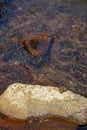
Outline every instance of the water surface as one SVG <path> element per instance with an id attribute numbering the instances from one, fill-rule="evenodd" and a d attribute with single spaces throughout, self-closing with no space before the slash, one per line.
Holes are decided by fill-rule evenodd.
<path id="1" fill-rule="evenodd" d="M 0 0 L 0 64 L 0 94 L 7 88 L 10 83 L 19 82 L 31 84 L 52 85 L 58 87 L 67 88 L 86 97 L 87 97 L 87 14 L 87 0 L 48 0 L 50 1 L 44 0 L 20 0 L 22 1 L 16 0 L 15 1 L 9 0 Z M 36 56 L 28 53 L 24 47 L 22 43 L 23 39 L 28 39 L 33 36 L 36 37 L 40 34 L 49 34 L 51 39 L 48 43 L 48 48 L 43 54 Z M 43 39 L 37 43 L 40 43 L 43 45 Z M 39 45 L 38 44 L 38 48 L 41 49 Z M 32 49 L 38 49 L 35 47 Z"/>

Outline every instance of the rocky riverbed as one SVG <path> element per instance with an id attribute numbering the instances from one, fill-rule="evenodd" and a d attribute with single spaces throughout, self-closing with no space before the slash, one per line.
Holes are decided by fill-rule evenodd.
<path id="1" fill-rule="evenodd" d="M 87 4 L 86 0 L 80 1 L 82 0 L 68 0 L 65 2 L 62 0 L 48 0 L 50 1 L 42 0 L 21 0 L 23 1 L 15 0 L 16 1 L 8 0 L 1 0 L 0 7 L 0 94 L 2 94 L 10 84 L 15 83 L 21 83 L 30 84 L 37 85 L 35 84 L 46 86 L 53 86 L 59 88 L 62 94 L 66 90 L 72 91 L 75 94 L 79 94 L 85 98 L 87 98 L 87 18 L 86 14 L 87 10 Z"/>

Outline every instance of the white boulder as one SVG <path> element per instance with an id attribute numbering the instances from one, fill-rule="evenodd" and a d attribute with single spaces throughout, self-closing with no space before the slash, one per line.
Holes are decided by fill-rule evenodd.
<path id="1" fill-rule="evenodd" d="M 28 117 L 32 116 L 36 117 L 46 115 L 53 115 L 69 118 L 73 121 L 75 121 L 79 123 L 79 124 L 83 124 L 87 123 L 87 99 L 84 97 L 78 94 L 73 93 L 72 91 L 68 90 L 62 93 L 60 93 L 59 88 L 54 87 L 50 86 L 31 85 L 30 85 L 18 83 L 14 83 L 16 84 L 11 84 L 7 89 L 0 97 L 0 112 L 1 112 L 12 117 L 20 119 L 25 119 Z"/>

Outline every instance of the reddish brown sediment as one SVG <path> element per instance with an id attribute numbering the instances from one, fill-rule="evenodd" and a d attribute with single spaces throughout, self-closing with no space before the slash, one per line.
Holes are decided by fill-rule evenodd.
<path id="1" fill-rule="evenodd" d="M 29 83 L 33 81 L 31 80 L 33 80 L 31 75 L 30 72 L 29 68 L 27 68 L 23 66 L 16 63 L 12 64 L 6 64 L 2 63 L 4 64 L 0 65 L 0 96 L 1 94 L 1 93 L 5 91 L 5 90 L 8 86 L 9 84 L 10 86 L 10 82 L 11 83 L 15 82 L 13 83 L 18 82 L 23 82 L 27 83 L 25 82 Z"/>
<path id="2" fill-rule="evenodd" d="M 77 124 L 68 120 L 67 120 L 63 118 L 53 117 L 55 116 L 47 117 L 49 116 L 45 117 L 39 117 L 34 119 L 33 117 L 32 119 L 32 117 L 27 120 L 18 120 L 16 119 L 14 120 L 1 114 L 0 115 L 1 116 L 3 117 L 1 119 L 0 117 L 0 130 L 1 130 L 1 128 L 7 130 L 19 130 L 19 129 L 23 130 L 27 129 L 25 130 L 39 130 L 37 129 L 42 130 L 54 130 L 55 127 L 55 130 L 59 130 L 57 129 L 64 130 L 69 130 L 67 129 L 72 130 L 76 130 L 77 126 Z"/>
<path id="3" fill-rule="evenodd" d="M 33 55 L 36 56 L 43 54 L 47 48 L 48 48 L 51 37 L 50 34 L 47 34 L 43 33 L 41 34 L 37 34 L 33 36 L 31 36 L 27 38 L 23 38 L 21 41 L 21 42 L 23 45 L 25 49 L 28 53 Z M 41 44 L 40 47 L 41 45 L 44 46 L 42 50 L 39 50 L 38 48 L 39 44 Z"/>
<path id="4" fill-rule="evenodd" d="M 2 3 L 0 3 L 0 8 L 2 8 L 4 4 Z"/>

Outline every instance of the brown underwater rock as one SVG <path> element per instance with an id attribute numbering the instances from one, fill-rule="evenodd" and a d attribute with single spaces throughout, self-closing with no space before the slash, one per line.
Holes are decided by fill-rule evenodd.
<path id="1" fill-rule="evenodd" d="M 36 56 L 44 54 L 47 49 L 48 49 L 50 42 L 51 38 L 50 34 L 44 33 L 40 34 L 37 34 L 33 36 L 31 36 L 27 38 L 22 39 L 21 42 L 23 45 L 25 49 L 28 53 L 33 55 Z"/>

